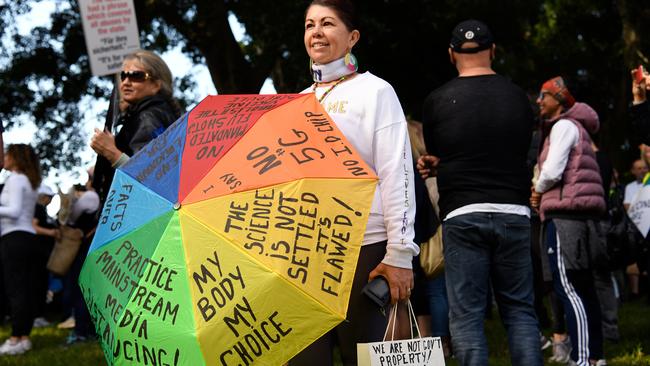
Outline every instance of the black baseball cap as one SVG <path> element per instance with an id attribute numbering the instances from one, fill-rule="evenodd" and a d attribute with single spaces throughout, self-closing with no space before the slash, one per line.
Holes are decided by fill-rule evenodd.
<path id="1" fill-rule="evenodd" d="M 494 40 L 492 34 L 486 24 L 480 21 L 471 19 L 460 22 L 453 30 L 450 42 L 450 46 L 453 51 L 459 53 L 476 53 L 489 48 L 494 44 Z M 478 47 L 466 48 L 462 48 L 462 45 L 467 42 L 473 42 L 478 44 Z"/>

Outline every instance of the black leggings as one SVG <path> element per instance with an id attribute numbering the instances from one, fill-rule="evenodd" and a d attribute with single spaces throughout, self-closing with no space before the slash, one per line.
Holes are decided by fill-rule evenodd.
<path id="1" fill-rule="evenodd" d="M 0 253 L 4 278 L 4 284 L 11 317 L 12 329 L 12 337 L 29 336 L 32 329 L 36 302 L 35 294 L 37 289 L 37 270 L 34 256 L 36 249 L 36 238 L 34 234 L 22 231 L 13 231 L 1 237 Z"/>

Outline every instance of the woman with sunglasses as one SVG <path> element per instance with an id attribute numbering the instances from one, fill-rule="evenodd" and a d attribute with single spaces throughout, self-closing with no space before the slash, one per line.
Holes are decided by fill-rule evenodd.
<path id="1" fill-rule="evenodd" d="M 122 110 L 116 126 L 122 126 L 114 137 L 110 131 L 103 131 L 96 129 L 91 141 L 91 147 L 100 155 L 106 158 L 114 168 L 124 165 L 132 155 L 138 151 L 145 145 L 159 135 L 181 115 L 180 107 L 172 95 L 172 75 L 168 66 L 158 55 L 149 51 L 139 50 L 125 57 L 120 75 L 121 81 L 119 89 L 121 98 L 120 106 Z M 106 176 L 112 177 L 112 172 Z"/>
<path id="2" fill-rule="evenodd" d="M 337 343 L 344 365 L 356 365 L 356 343 L 381 341 L 388 320 L 380 308 L 361 292 L 370 278 L 381 276 L 388 281 L 392 303 L 407 300 L 413 287 L 412 259 L 419 251 L 413 240 L 414 234 L 415 196 L 411 153 L 406 120 L 397 96 L 391 85 L 368 72 L 357 73 L 358 64 L 351 51 L 360 38 L 352 3 L 348 0 L 313 0 L 305 13 L 304 44 L 311 61 L 311 68 L 314 84 L 303 92 L 313 92 L 333 120 L 364 160 L 376 173 L 379 179 L 360 252 L 350 297 L 346 321 L 305 349 L 290 362 L 291 366 L 307 365 L 311 366 L 332 365 L 332 350 Z"/>

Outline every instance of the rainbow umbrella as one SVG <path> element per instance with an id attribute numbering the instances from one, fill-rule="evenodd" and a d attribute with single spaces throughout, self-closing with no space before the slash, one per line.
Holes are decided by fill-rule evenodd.
<path id="1" fill-rule="evenodd" d="M 81 274 L 79 282 L 109 365 L 281 365 L 344 319 L 355 268 L 377 180 L 373 171 L 364 163 L 311 93 L 294 95 L 237 95 L 209 96 L 129 160 L 116 174 L 101 214 L 100 222 Z"/>

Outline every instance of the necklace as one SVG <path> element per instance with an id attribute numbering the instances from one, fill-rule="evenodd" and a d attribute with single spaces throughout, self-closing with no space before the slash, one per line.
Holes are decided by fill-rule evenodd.
<path id="1" fill-rule="evenodd" d="M 323 103 L 322 102 L 329 94 L 334 88 L 347 78 L 347 75 L 345 75 L 341 77 L 330 87 L 324 92 L 322 96 L 318 98 L 319 103 Z M 316 87 L 321 83 L 315 82 L 312 89 L 313 89 L 314 94 L 316 91 Z"/>

